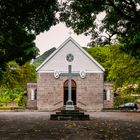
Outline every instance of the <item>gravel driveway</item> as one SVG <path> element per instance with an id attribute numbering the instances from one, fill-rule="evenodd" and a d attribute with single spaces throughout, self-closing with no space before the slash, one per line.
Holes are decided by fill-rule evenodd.
<path id="1" fill-rule="evenodd" d="M 116 112 L 89 112 L 91 120 L 89 121 L 53 121 L 49 120 L 50 114 L 53 112 L 0 112 L 0 140 L 140 140 L 140 113 Z"/>

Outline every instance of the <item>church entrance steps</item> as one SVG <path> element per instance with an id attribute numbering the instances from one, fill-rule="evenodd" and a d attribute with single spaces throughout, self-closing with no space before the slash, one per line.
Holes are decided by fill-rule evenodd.
<path id="1" fill-rule="evenodd" d="M 65 110 L 66 106 L 65 105 L 62 107 L 60 107 L 54 110 L 53 111 L 53 112 L 57 112 L 60 111 Z M 83 108 L 77 107 L 75 104 L 74 106 L 75 110 L 81 111 L 82 112 L 86 112 L 86 110 L 82 109 Z"/>
<path id="2" fill-rule="evenodd" d="M 56 114 L 52 114 L 51 113 L 50 120 L 90 120 L 90 119 L 89 115 L 85 114 L 83 113 L 85 112 L 81 112 L 78 110 L 61 110 L 61 112 L 56 112 Z"/>
<path id="3" fill-rule="evenodd" d="M 63 114 L 61 113 L 65 114 L 69 114 L 67 115 L 72 114 L 74 114 L 77 115 L 75 114 L 80 115 L 84 115 L 84 112 L 79 112 L 75 110 L 76 111 L 71 111 L 71 112 L 64 110 L 60 111 L 62 112 L 56 112 L 56 114 Z"/>

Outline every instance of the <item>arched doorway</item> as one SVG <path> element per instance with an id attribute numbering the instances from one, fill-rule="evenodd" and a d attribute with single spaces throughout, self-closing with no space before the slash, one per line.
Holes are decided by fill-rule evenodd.
<path id="1" fill-rule="evenodd" d="M 74 105 L 76 105 L 76 83 L 73 79 L 72 81 L 72 100 Z M 68 99 L 68 81 L 67 79 L 64 83 L 64 104 L 65 106 Z"/>

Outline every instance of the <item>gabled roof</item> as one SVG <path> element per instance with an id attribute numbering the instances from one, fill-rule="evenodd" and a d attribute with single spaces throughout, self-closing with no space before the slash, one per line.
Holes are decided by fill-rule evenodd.
<path id="1" fill-rule="evenodd" d="M 94 62 L 104 73 L 105 70 L 98 62 L 85 51 L 72 37 L 70 37 L 62 43 L 49 57 L 45 60 L 44 61 L 36 70 L 37 71 L 39 71 L 49 60 L 53 58 L 53 56 L 55 56 L 65 45 L 67 43 L 70 41 L 71 41 L 86 55 L 92 62 L 93 60 L 93 64 Z"/>

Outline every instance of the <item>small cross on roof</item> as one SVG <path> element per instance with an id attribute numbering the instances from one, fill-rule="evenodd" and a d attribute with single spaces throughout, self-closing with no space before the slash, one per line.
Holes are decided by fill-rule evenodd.
<path id="1" fill-rule="evenodd" d="M 72 34 L 71 30 L 69 33 L 70 37 Z"/>

